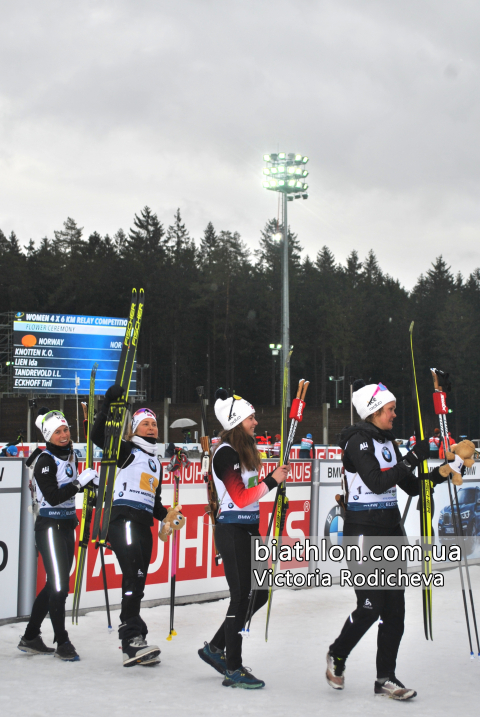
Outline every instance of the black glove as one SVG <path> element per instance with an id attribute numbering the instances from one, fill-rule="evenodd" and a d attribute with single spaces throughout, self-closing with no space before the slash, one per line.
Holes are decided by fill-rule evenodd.
<path id="1" fill-rule="evenodd" d="M 104 400 L 104 405 L 108 406 L 122 396 L 125 390 L 122 386 L 118 384 L 114 384 L 107 389 Z"/>
<path id="2" fill-rule="evenodd" d="M 404 461 L 411 470 L 415 469 L 418 465 L 429 457 L 430 451 L 430 445 L 428 439 L 423 439 L 425 440 L 418 441 L 412 450 L 407 453 L 404 459 Z"/>

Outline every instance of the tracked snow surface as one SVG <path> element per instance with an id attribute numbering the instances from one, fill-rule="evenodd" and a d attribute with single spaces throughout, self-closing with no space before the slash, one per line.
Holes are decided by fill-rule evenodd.
<path id="1" fill-rule="evenodd" d="M 326 651 L 355 605 L 353 589 L 336 587 L 305 590 L 278 590 L 275 594 L 268 644 L 264 641 L 265 607 L 254 617 L 250 639 L 244 641 L 244 664 L 267 683 L 263 690 L 250 691 L 223 687 L 221 676 L 198 658 L 197 651 L 214 633 L 225 614 L 228 604 L 226 600 L 175 607 L 175 625 L 178 635 L 168 643 L 169 607 L 159 606 L 141 611 L 149 627 L 148 641 L 161 647 L 161 665 L 124 669 L 116 631 L 108 633 L 105 613 L 99 610 L 80 617 L 78 626 L 67 625 L 71 639 L 81 658 L 79 662 L 67 663 L 50 656 L 29 656 L 18 651 L 16 646 L 25 626 L 24 622 L 0 626 L 0 716 L 5 717 L 116 717 L 171 714 L 193 717 L 249 715 L 265 717 L 332 714 L 336 717 L 376 716 L 407 711 L 410 717 L 477 717 L 480 713 L 480 659 L 470 659 L 459 579 L 456 569 L 447 574 L 447 587 L 434 590 L 434 642 L 427 642 L 424 637 L 419 590 L 408 588 L 406 599 L 406 628 L 399 655 L 396 675 L 407 686 L 417 690 L 418 697 L 405 704 L 374 696 L 376 629 L 374 625 L 347 660 L 345 691 L 335 692 L 324 679 Z M 472 566 L 470 570 L 480 618 L 480 566 Z M 47 617 L 42 634 L 47 645 L 52 646 L 52 629 Z M 118 625 L 118 610 L 111 615 L 114 625 Z"/>

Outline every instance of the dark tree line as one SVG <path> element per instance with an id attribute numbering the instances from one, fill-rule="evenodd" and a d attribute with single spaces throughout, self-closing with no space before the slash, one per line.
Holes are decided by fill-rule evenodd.
<path id="1" fill-rule="evenodd" d="M 281 245 L 274 239 L 276 220 L 269 221 L 260 234 L 257 250 L 250 253 L 237 232 L 217 231 L 210 222 L 199 242 L 193 242 L 178 210 L 171 225 L 165 227 L 147 206 L 135 218 L 128 234 L 120 229 L 112 237 L 95 232 L 87 237 L 70 217 L 59 232 L 22 247 L 14 232 L 7 237 L 0 229 L 0 311 L 34 311 L 116 316 L 126 316 L 131 286 L 143 287 L 147 299 L 137 360 L 150 365 L 144 376 L 148 399 L 158 401 L 169 395 L 175 404 L 196 401 L 195 387 L 203 383 L 211 399 L 217 386 L 229 387 L 259 405 L 272 403 L 274 375 L 278 397 L 280 366 L 274 364 L 268 344 L 280 342 Z M 433 426 L 430 367 L 435 366 L 450 372 L 453 378 L 450 424 L 455 435 L 480 436 L 480 395 L 479 336 L 476 317 L 480 307 L 480 268 L 466 278 L 453 275 L 441 255 L 419 279 L 410 293 L 396 280 L 383 273 L 372 250 L 363 261 L 354 250 L 343 265 L 337 264 L 333 254 L 325 245 L 314 258 L 302 258 L 298 236 L 289 233 L 291 341 L 295 348 L 292 360 L 292 386 L 301 376 L 311 379 L 310 404 L 334 403 L 334 383 L 328 380 L 329 375 L 346 376 L 340 390 L 344 407 L 349 403 L 349 379 L 361 377 L 372 382 L 383 381 L 398 397 L 397 433 L 407 435 L 412 428 L 408 328 L 414 319 L 417 369 L 427 423 Z"/>

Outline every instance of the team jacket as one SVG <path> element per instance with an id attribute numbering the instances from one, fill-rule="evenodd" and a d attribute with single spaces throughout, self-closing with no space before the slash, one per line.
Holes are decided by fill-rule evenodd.
<path id="1" fill-rule="evenodd" d="M 162 522 L 168 511 L 163 505 L 161 499 L 162 473 L 162 466 L 157 456 L 137 446 L 130 441 L 122 440 L 117 463 L 118 468 L 115 485 L 111 518 L 111 523 L 120 516 L 148 526 L 153 526 L 153 517 Z M 105 425 L 107 418 L 108 406 L 104 405 L 97 415 L 91 434 L 93 442 L 103 449 L 105 437 Z"/>
<path id="2" fill-rule="evenodd" d="M 41 454 L 35 464 L 34 475 L 39 512 L 35 524 L 35 530 L 42 530 L 51 526 L 54 520 L 58 528 L 67 529 L 75 528 L 78 523 L 75 510 L 75 498 L 78 488 L 72 484 L 77 476 L 77 458 L 70 462 L 70 449 L 62 449 L 51 443 L 46 443 L 46 449 Z"/>
<path id="3" fill-rule="evenodd" d="M 270 473 L 265 479 L 259 482 L 257 471 L 241 470 L 239 455 L 228 443 L 222 443 L 215 453 L 212 464 L 212 472 L 219 501 L 219 509 L 217 515 L 217 523 L 259 524 L 259 500 L 278 484 Z"/>
<path id="4" fill-rule="evenodd" d="M 349 523 L 377 526 L 381 528 L 395 528 L 400 522 L 401 518 L 397 503 L 396 492 L 397 486 L 413 497 L 419 494 L 419 482 L 403 459 L 392 432 L 379 429 L 369 422 L 360 422 L 345 429 L 341 436 L 340 445 L 344 450 L 343 462 L 346 482 L 348 486 L 346 500 L 347 507 L 345 521 Z M 434 484 L 444 481 L 437 468 L 430 473 L 430 478 Z"/>
<path id="5" fill-rule="evenodd" d="M 301 439 L 300 449 L 303 450 L 311 450 L 313 446 L 313 439 L 310 439 L 305 437 Z"/>

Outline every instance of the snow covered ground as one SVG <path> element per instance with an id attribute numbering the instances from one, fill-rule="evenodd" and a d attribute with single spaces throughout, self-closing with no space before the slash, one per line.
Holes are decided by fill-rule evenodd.
<path id="1" fill-rule="evenodd" d="M 149 629 L 149 640 L 161 646 L 161 666 L 123 668 L 116 631 L 108 635 L 105 612 L 93 612 L 81 618 L 79 626 L 69 628 L 70 636 L 82 660 L 76 663 L 65 663 L 51 657 L 25 655 L 15 649 L 25 624 L 11 624 L 0 627 L 0 716 L 57 717 L 109 716 L 173 714 L 196 717 L 218 715 L 260 715 L 264 717 L 333 714 L 337 717 L 395 714 L 406 709 L 410 717 L 447 716 L 477 717 L 480 712 L 480 660 L 470 660 L 459 580 L 455 570 L 446 577 L 455 589 L 436 589 L 434 596 L 434 643 L 424 640 L 420 596 L 414 589 L 407 590 L 407 624 L 400 651 L 397 673 L 403 683 L 418 690 L 418 697 L 407 704 L 374 697 L 376 627 L 372 627 L 347 662 L 345 691 L 336 693 L 324 680 L 326 651 L 354 605 L 353 590 L 337 587 L 298 591 L 282 590 L 275 593 L 269 641 L 264 641 L 265 607 L 252 622 L 253 635 L 244 642 L 244 662 L 267 684 L 263 690 L 250 691 L 221 687 L 222 677 L 198 658 L 197 650 L 212 637 L 226 610 L 227 601 L 177 606 L 175 626 L 179 635 L 167 643 L 169 607 L 163 606 L 143 610 Z M 480 566 L 471 567 L 471 574 L 480 618 Z M 44 641 L 51 646 L 52 626 L 46 620 L 43 632 Z M 118 625 L 118 612 L 113 612 L 114 625 Z"/>

